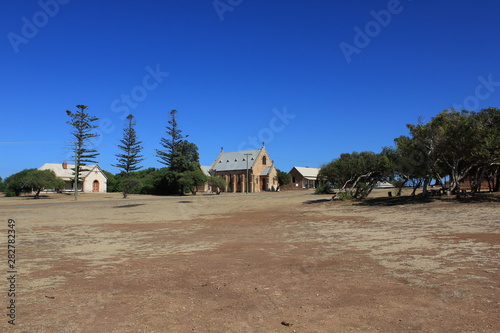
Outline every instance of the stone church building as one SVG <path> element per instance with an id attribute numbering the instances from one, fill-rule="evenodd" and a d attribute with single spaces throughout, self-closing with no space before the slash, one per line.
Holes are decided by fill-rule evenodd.
<path id="1" fill-rule="evenodd" d="M 226 192 L 247 192 L 247 183 L 248 185 L 248 192 L 256 192 L 276 190 L 278 186 L 277 171 L 265 148 L 264 146 L 260 149 L 231 152 L 221 152 L 216 160 L 211 166 L 209 172 L 213 176 L 219 176 L 226 180 L 227 186 L 223 190 Z M 247 180 L 247 169 L 248 171 L 248 183 Z"/>

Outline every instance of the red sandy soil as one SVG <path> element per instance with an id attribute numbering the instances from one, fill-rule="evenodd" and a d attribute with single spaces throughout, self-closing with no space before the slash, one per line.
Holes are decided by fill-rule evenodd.
<path id="1" fill-rule="evenodd" d="M 477 200 L 455 200 L 442 198 L 427 202 L 406 198 L 375 198 L 364 203 L 329 201 L 330 196 L 320 196 L 307 192 L 284 192 L 280 193 L 206 195 L 178 197 L 133 196 L 121 200 L 119 194 L 82 195 L 77 203 L 68 195 L 50 195 L 38 200 L 23 198 L 0 198 L 0 245 L 3 255 L 3 275 L 7 277 L 7 219 L 16 220 L 16 325 L 9 325 L 7 315 L 0 322 L 0 331 L 8 332 L 370 332 L 500 332 L 500 196 L 489 195 Z M 1 303 L 5 314 L 11 297 L 7 296 L 8 280 L 3 278 Z"/>

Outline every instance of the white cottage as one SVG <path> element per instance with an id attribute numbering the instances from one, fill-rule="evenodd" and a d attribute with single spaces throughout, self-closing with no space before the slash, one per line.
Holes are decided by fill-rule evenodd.
<path id="1" fill-rule="evenodd" d="M 107 178 L 98 165 L 86 165 L 84 167 L 86 171 L 81 172 L 81 178 L 83 181 L 78 183 L 78 190 L 85 193 L 98 192 L 107 192 Z M 72 191 L 74 190 L 73 186 L 74 174 L 73 170 L 76 166 L 66 163 L 59 164 L 51 163 L 47 163 L 38 169 L 41 170 L 53 170 L 57 177 L 65 181 L 66 185 L 63 191 Z"/>

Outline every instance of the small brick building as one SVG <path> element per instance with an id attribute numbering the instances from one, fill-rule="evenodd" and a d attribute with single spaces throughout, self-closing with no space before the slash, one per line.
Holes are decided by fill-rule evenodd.
<path id="1" fill-rule="evenodd" d="M 288 172 L 291 176 L 291 183 L 281 187 L 282 190 L 298 190 L 311 189 L 315 189 L 318 184 L 318 174 L 320 170 L 319 168 L 301 167 L 294 167 Z"/>

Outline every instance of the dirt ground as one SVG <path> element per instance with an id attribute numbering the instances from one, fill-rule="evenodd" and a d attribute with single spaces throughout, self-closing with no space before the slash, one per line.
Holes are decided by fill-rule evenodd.
<path id="1" fill-rule="evenodd" d="M 131 196 L 124 200 L 116 193 L 82 194 L 76 203 L 71 195 L 50 195 L 40 199 L 0 197 L 0 248 L 2 267 L 0 332 L 352 332 L 500 332 L 500 196 L 489 195 L 476 199 L 455 200 L 440 198 L 425 203 L 411 198 L 388 198 L 386 189 L 377 193 L 365 203 L 329 201 L 330 196 L 301 192 L 206 195 L 178 197 Z M 16 221 L 15 326 L 8 323 L 9 288 L 7 260 L 8 218 Z"/>

